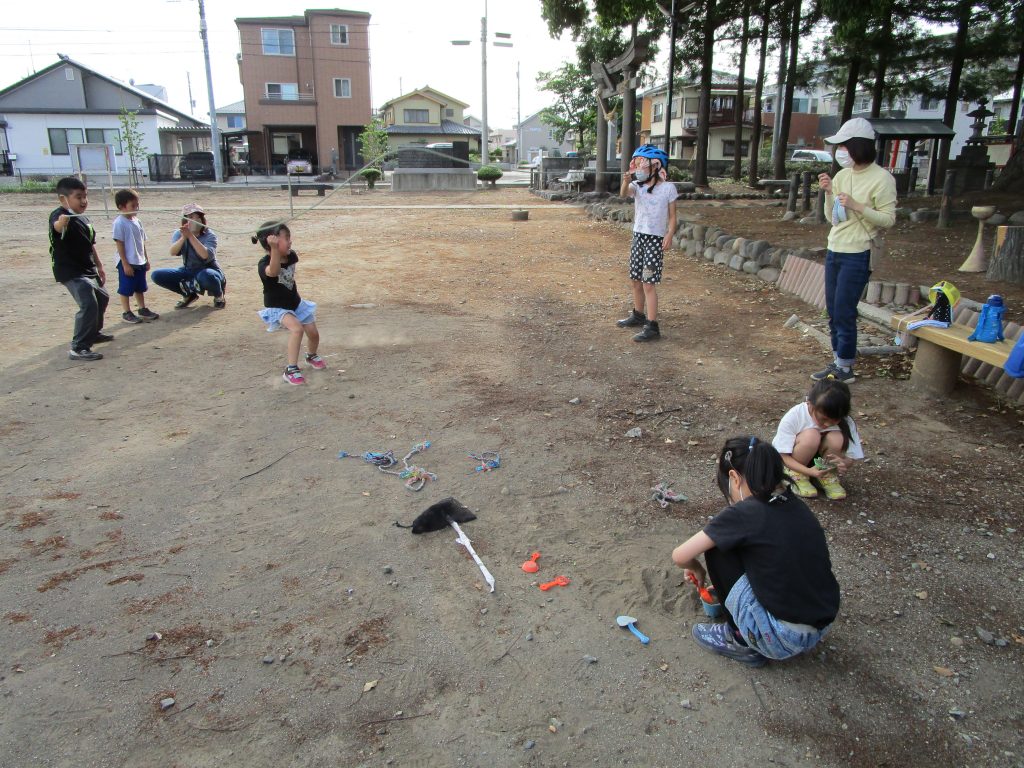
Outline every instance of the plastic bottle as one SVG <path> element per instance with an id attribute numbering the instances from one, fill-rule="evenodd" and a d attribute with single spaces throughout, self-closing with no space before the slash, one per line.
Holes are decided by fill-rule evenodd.
<path id="1" fill-rule="evenodd" d="M 1005 311 L 1003 299 L 1000 295 L 991 295 L 983 307 L 974 332 L 968 337 L 968 341 L 976 341 L 988 343 L 993 343 L 1004 340 L 1002 317 Z"/>

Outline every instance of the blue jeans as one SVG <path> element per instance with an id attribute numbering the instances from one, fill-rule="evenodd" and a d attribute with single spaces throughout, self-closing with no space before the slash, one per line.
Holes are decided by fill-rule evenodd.
<path id="1" fill-rule="evenodd" d="M 840 253 L 827 250 L 825 264 L 825 296 L 830 328 L 832 348 L 838 365 L 846 367 L 852 366 L 855 360 L 857 349 L 857 305 L 867 284 L 870 274 L 870 251 L 855 253 Z"/>
<path id="2" fill-rule="evenodd" d="M 831 628 L 831 624 L 821 630 L 809 625 L 795 624 L 777 619 L 764 608 L 756 598 L 745 573 L 733 586 L 725 601 L 725 607 L 733 619 L 739 631 L 749 646 L 770 659 L 783 660 L 812 649 L 824 638 Z"/>
<path id="3" fill-rule="evenodd" d="M 208 268 L 193 270 L 180 267 L 176 268 L 160 269 L 151 273 L 151 279 L 154 284 L 183 296 L 185 295 L 180 286 L 180 282 L 195 282 L 201 291 L 213 297 L 219 297 L 223 295 L 226 279 L 223 273 L 216 269 Z"/>

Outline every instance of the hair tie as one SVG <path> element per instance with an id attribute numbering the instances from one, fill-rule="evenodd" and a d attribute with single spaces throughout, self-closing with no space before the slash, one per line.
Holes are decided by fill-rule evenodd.
<path id="1" fill-rule="evenodd" d="M 757 440 L 756 436 L 752 436 L 749 443 L 748 448 L 748 453 L 751 452 Z"/>

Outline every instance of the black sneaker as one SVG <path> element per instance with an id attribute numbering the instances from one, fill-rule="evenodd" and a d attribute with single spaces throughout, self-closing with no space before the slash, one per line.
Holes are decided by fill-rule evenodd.
<path id="1" fill-rule="evenodd" d="M 85 361 L 94 361 L 102 359 L 104 356 L 100 353 L 94 352 L 88 348 L 73 349 L 73 348 L 69 350 L 68 356 L 70 360 Z"/>
<path id="2" fill-rule="evenodd" d="M 189 306 L 196 301 L 199 297 L 199 293 L 191 293 L 187 295 L 175 305 L 175 309 L 181 309 L 185 308 Z"/>
<path id="3" fill-rule="evenodd" d="M 102 343 L 109 342 L 114 340 L 114 335 L 108 334 L 101 332 L 97 332 L 92 338 L 92 343 Z"/>
<path id="4" fill-rule="evenodd" d="M 635 342 L 642 342 L 660 339 L 660 330 L 657 321 L 647 321 L 644 325 L 643 329 L 637 334 L 632 337 Z"/>
<path id="5" fill-rule="evenodd" d="M 621 328 L 634 327 L 638 327 L 644 325 L 647 321 L 645 314 L 634 309 L 633 309 L 628 317 L 617 321 L 616 325 Z"/>
<path id="6" fill-rule="evenodd" d="M 145 321 L 155 320 L 159 318 L 159 314 L 152 312 L 148 307 L 143 307 L 138 310 L 138 316 Z"/>
<path id="7" fill-rule="evenodd" d="M 132 324 L 140 324 L 144 321 L 134 313 L 130 311 L 122 312 L 122 319 L 126 322 Z"/>
<path id="8" fill-rule="evenodd" d="M 810 378 L 814 381 L 820 381 L 828 378 L 832 378 L 845 383 L 849 385 L 855 382 L 856 378 L 852 368 L 844 369 L 833 362 L 823 370 L 811 374 Z"/>

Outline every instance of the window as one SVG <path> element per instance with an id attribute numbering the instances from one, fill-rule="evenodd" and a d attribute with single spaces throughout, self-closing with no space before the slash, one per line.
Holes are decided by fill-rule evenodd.
<path id="1" fill-rule="evenodd" d="M 114 146 L 115 155 L 122 155 L 122 150 L 119 131 L 118 129 L 91 129 L 86 129 L 86 143 L 92 143 L 109 144 Z"/>
<path id="2" fill-rule="evenodd" d="M 671 116 L 670 114 L 671 119 L 678 118 L 680 113 L 681 99 L 676 98 L 672 100 Z"/>
<path id="3" fill-rule="evenodd" d="M 67 129 L 63 128 L 48 128 L 51 155 L 69 155 L 69 144 L 79 144 L 84 143 L 84 138 L 82 129 L 74 128 Z"/>
<path id="4" fill-rule="evenodd" d="M 75 81 L 75 70 L 70 67 L 66 67 L 64 70 L 66 80 L 71 81 Z"/>
<path id="5" fill-rule="evenodd" d="M 695 114 L 698 110 L 698 98 L 693 97 L 689 97 L 684 99 L 684 113 Z"/>
<path id="6" fill-rule="evenodd" d="M 267 99 L 274 100 L 289 101 L 298 99 L 298 87 L 297 83 L 266 83 L 266 95 Z"/>
<path id="7" fill-rule="evenodd" d="M 404 123 L 429 123 L 429 109 L 403 109 Z"/>
<path id="8" fill-rule="evenodd" d="M 927 96 L 922 96 L 920 102 L 920 108 L 923 110 L 929 111 L 938 109 L 940 103 L 939 99 L 931 98 Z"/>
<path id="9" fill-rule="evenodd" d="M 332 45 L 340 45 L 345 46 L 349 44 L 348 31 L 348 26 L 341 24 L 330 24 L 330 37 Z"/>
<path id="10" fill-rule="evenodd" d="M 734 155 L 735 144 L 734 140 L 723 140 L 722 145 L 722 153 L 723 157 L 733 157 Z M 740 143 L 740 150 L 741 156 L 747 156 L 749 147 L 749 142 L 745 140 Z"/>
<path id="11" fill-rule="evenodd" d="M 448 118 L 453 118 L 454 116 L 454 109 L 452 108 L 446 108 L 445 111 L 445 117 Z"/>
<path id="12" fill-rule="evenodd" d="M 655 102 L 653 106 L 653 111 L 652 122 L 660 122 L 663 120 L 664 106 L 663 102 Z"/>
<path id="13" fill-rule="evenodd" d="M 351 98 L 351 80 L 348 78 L 333 78 L 334 97 L 338 98 Z"/>
<path id="14" fill-rule="evenodd" d="M 809 100 L 805 98 L 793 98 L 792 103 L 792 112 L 803 113 L 808 112 Z"/>
<path id="15" fill-rule="evenodd" d="M 228 128 L 238 129 L 239 128 L 244 128 L 244 117 L 241 115 L 228 115 L 226 119 Z"/>
<path id="16" fill-rule="evenodd" d="M 261 29 L 263 55 L 295 56 L 294 30 L 290 29 Z"/>
<path id="17" fill-rule="evenodd" d="M 774 111 L 773 108 L 773 99 L 770 98 L 763 101 L 763 108 L 764 112 L 770 113 Z"/>

